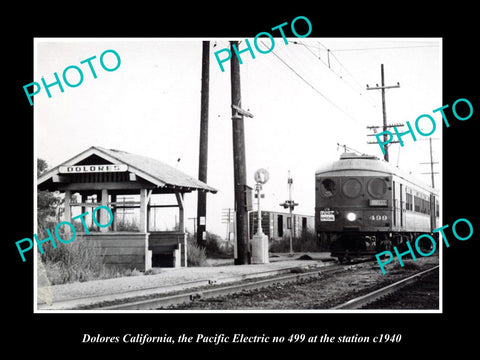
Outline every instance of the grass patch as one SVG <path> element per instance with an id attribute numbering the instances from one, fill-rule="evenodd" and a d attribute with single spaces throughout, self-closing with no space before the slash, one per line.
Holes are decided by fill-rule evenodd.
<path id="1" fill-rule="evenodd" d="M 323 252 L 330 251 L 329 244 L 323 243 L 317 237 L 315 231 L 310 230 L 306 230 L 298 237 L 292 238 L 292 247 L 294 252 Z M 290 251 L 290 240 L 288 236 L 286 236 L 280 240 L 276 241 L 274 240 L 270 246 L 269 251 L 274 252 L 282 253 Z"/>
<path id="2" fill-rule="evenodd" d="M 55 249 L 50 241 L 42 244 L 44 252 L 39 256 L 46 270 L 47 277 L 52 285 L 111 278 L 126 276 L 134 276 L 142 274 L 139 270 L 119 269 L 115 267 L 106 267 L 102 259 L 102 250 L 95 246 L 94 242 L 86 238 L 76 237 L 72 242 L 64 244 L 56 240 L 56 247 Z M 48 238 L 48 235 L 45 229 L 49 228 L 51 233 L 55 225 L 48 224 L 39 224 L 39 228 L 37 234 L 40 240 Z M 64 239 L 68 239 L 71 235 L 62 232 L 62 228 L 59 229 L 60 236 Z M 55 234 L 51 235 L 55 238 Z"/>
<path id="3" fill-rule="evenodd" d="M 140 230 L 138 222 L 134 219 L 130 220 L 126 219 L 127 220 L 119 219 L 117 221 L 116 227 L 116 231 L 123 232 L 130 231 L 135 232 Z"/>
<path id="4" fill-rule="evenodd" d="M 127 276 L 136 276 L 145 274 L 138 270 L 120 269 L 113 266 L 106 266 L 103 262 L 104 251 L 87 237 L 76 237 L 72 242 L 64 244 L 57 240 L 53 231 L 58 223 L 52 221 L 39 219 L 39 224 L 37 234 L 40 241 L 49 237 L 45 229 L 49 229 L 55 241 L 56 247 L 55 249 L 50 241 L 41 244 L 44 252 L 39 256 L 45 268 L 47 277 L 51 285 L 79 282 Z M 220 236 L 207 232 L 206 248 L 201 247 L 196 244 L 196 238 L 191 234 L 187 234 L 187 266 L 210 266 L 206 258 L 233 258 L 233 246 L 223 241 Z M 134 231 L 136 227 L 136 222 L 126 222 L 122 224 L 122 231 Z M 65 227 L 59 228 L 59 234 L 62 239 L 69 239 L 72 235 L 65 232 Z M 151 270 L 145 273 L 146 275 L 156 273 Z"/>
<path id="5" fill-rule="evenodd" d="M 187 241 L 187 266 L 209 266 L 207 259 L 206 252 L 205 248 L 198 246 L 194 237 L 188 234 Z"/>
<path id="6" fill-rule="evenodd" d="M 106 268 L 103 263 L 97 248 L 94 248 L 91 242 L 83 239 L 75 239 L 72 243 L 64 244 L 59 243 L 55 249 L 50 243 L 43 245 L 44 253 L 40 256 L 45 267 L 48 278 L 52 285 L 86 281 L 120 276 L 119 271 L 114 268 Z"/>
<path id="7" fill-rule="evenodd" d="M 225 259 L 233 259 L 234 255 L 234 248 L 232 243 L 224 241 L 220 236 L 209 232 L 207 232 L 206 241 L 206 254 L 208 258 Z"/>
<path id="8" fill-rule="evenodd" d="M 187 258 L 188 266 L 209 266 L 207 260 L 208 258 L 215 259 L 233 259 L 234 253 L 233 244 L 225 241 L 219 236 L 208 231 L 206 237 L 205 247 L 202 247 L 197 244 L 196 234 L 187 233 Z"/>

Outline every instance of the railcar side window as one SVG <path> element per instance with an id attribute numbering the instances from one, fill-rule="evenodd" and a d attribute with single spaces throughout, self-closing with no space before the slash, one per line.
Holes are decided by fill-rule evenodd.
<path id="1" fill-rule="evenodd" d="M 408 193 L 406 195 L 406 210 L 410 210 L 411 211 L 413 210 L 413 206 L 412 195 Z"/>
<path id="2" fill-rule="evenodd" d="M 421 212 L 421 199 L 419 197 L 415 196 L 414 197 L 414 211 L 417 212 Z"/>
<path id="3" fill-rule="evenodd" d="M 334 181 L 330 179 L 324 179 L 321 183 L 320 187 L 320 191 L 323 197 L 330 197 L 334 195 L 336 190 L 336 186 Z"/>

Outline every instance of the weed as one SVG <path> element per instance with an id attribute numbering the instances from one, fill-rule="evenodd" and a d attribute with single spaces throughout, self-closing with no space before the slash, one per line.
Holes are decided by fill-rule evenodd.
<path id="1" fill-rule="evenodd" d="M 298 237 L 292 238 L 292 247 L 294 252 L 316 252 L 329 251 L 329 247 L 321 242 L 317 237 L 315 232 L 310 230 L 306 230 Z M 273 240 L 268 251 L 273 252 L 277 252 L 281 253 L 285 252 L 289 252 L 290 248 L 290 240 L 288 236 L 284 236 L 281 240 Z"/>
<path id="2" fill-rule="evenodd" d="M 206 253 L 205 249 L 197 245 L 195 238 L 192 236 L 187 236 L 187 262 L 188 266 L 208 266 Z"/>
<path id="3" fill-rule="evenodd" d="M 134 276 L 141 273 L 137 270 L 120 270 L 114 267 L 106 267 L 103 261 L 103 250 L 93 241 L 87 238 L 77 236 L 72 242 L 64 244 L 57 241 L 55 249 L 50 241 L 42 244 L 43 253 L 40 257 L 45 267 L 48 279 L 52 285 L 93 280 L 110 278 L 122 276 Z M 46 228 L 45 224 L 39 224 L 37 233 L 40 240 L 47 238 Z M 64 233 L 60 227 L 59 232 L 60 237 L 67 240 L 71 235 Z M 47 226 L 51 229 L 55 226 Z"/>

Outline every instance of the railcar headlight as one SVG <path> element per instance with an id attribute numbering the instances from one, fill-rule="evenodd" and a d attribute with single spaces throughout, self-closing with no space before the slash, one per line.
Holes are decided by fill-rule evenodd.
<path id="1" fill-rule="evenodd" d="M 348 221 L 355 221 L 357 217 L 355 213 L 351 212 L 347 214 L 346 217 Z"/>

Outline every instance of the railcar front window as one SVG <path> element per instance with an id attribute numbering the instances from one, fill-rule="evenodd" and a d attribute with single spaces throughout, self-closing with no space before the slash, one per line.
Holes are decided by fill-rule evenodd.
<path id="1" fill-rule="evenodd" d="M 330 197 L 334 195 L 336 190 L 336 186 L 334 181 L 330 179 L 325 179 L 321 182 L 321 186 L 320 188 L 321 194 L 325 197 Z"/>
<path id="2" fill-rule="evenodd" d="M 386 193 L 387 189 L 387 184 L 384 179 L 378 178 L 374 178 L 369 181 L 368 188 L 369 193 L 374 197 L 378 198 L 383 196 Z"/>
<path id="3" fill-rule="evenodd" d="M 345 181 L 342 188 L 344 195 L 350 198 L 355 198 L 359 196 L 361 192 L 362 188 L 362 185 L 359 180 L 355 179 L 356 178 L 352 178 Z"/>

